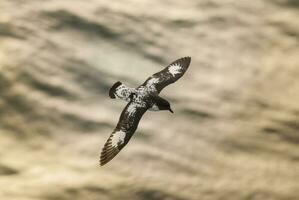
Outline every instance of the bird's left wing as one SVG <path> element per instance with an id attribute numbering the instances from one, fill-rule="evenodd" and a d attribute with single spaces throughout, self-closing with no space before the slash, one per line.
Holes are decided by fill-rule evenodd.
<path id="1" fill-rule="evenodd" d="M 100 159 L 100 164 L 103 165 L 105 164 L 115 157 L 119 152 L 128 142 L 134 133 L 138 126 L 139 122 L 141 118 L 148 108 L 147 107 L 137 103 L 131 101 L 127 105 L 122 112 L 118 123 L 116 127 L 108 139 L 103 148 L 102 151 Z"/>
<path id="2" fill-rule="evenodd" d="M 183 57 L 173 62 L 165 68 L 162 70 L 154 74 L 145 81 L 142 85 L 147 87 L 151 90 L 155 91 L 159 94 L 163 88 L 172 83 L 173 83 L 183 76 L 184 74 L 187 70 L 189 66 L 191 61 L 191 57 Z"/>

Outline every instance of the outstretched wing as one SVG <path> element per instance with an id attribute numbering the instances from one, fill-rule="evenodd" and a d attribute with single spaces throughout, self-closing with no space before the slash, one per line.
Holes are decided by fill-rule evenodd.
<path id="1" fill-rule="evenodd" d="M 142 85 L 148 87 L 148 88 L 157 92 L 160 93 L 163 88 L 172 83 L 173 83 L 183 76 L 184 74 L 187 70 L 191 61 L 191 57 L 184 57 L 175 61 L 169 65 L 161 71 L 154 74 L 145 81 Z"/>
<path id="2" fill-rule="evenodd" d="M 140 120 L 142 116 L 146 111 L 148 108 L 139 104 L 133 102 L 129 102 L 122 112 L 117 125 L 105 144 L 101 154 L 100 160 L 100 164 L 103 165 L 105 164 L 115 157 L 119 152 L 128 142 L 134 133 L 138 126 Z"/>

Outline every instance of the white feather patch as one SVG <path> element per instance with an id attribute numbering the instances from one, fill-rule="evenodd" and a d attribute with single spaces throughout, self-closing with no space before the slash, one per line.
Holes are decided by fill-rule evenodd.
<path id="1" fill-rule="evenodd" d="M 118 89 L 115 91 L 116 95 L 117 98 L 120 99 L 122 98 L 120 98 L 122 95 L 122 89 L 120 89 L 122 88 Z"/>
<path id="2" fill-rule="evenodd" d="M 133 103 L 129 105 L 127 109 L 127 111 L 129 114 L 130 115 L 135 114 L 136 110 L 136 105 Z"/>
<path id="3" fill-rule="evenodd" d="M 173 64 L 175 65 L 171 65 L 168 69 L 168 71 L 173 75 L 171 76 L 175 76 L 177 74 L 181 73 L 180 70 L 181 70 L 181 66 L 178 64 Z"/>
<path id="4" fill-rule="evenodd" d="M 125 140 L 126 133 L 120 130 L 120 131 L 115 132 L 112 137 L 111 139 L 111 143 L 113 147 L 116 147 L 124 143 L 124 138 Z"/>
<path id="5" fill-rule="evenodd" d="M 159 107 L 155 104 L 150 108 L 150 110 L 155 111 L 159 111 Z"/>
<path id="6" fill-rule="evenodd" d="M 159 78 L 152 78 L 149 80 L 148 81 L 146 85 L 147 87 L 152 86 L 156 83 L 159 82 Z"/>

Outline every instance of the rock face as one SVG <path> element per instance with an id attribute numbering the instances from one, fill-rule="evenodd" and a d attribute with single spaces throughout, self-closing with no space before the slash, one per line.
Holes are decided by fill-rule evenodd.
<path id="1" fill-rule="evenodd" d="M 172 200 L 225 199 L 294 199 L 298 197 L 299 181 L 299 37 L 298 2 L 293 0 L 229 1 L 216 0 L 188 1 L 136 1 L 132 0 L 107 2 L 102 0 L 79 1 L 67 0 L 36 1 L 2 0 L 0 4 L 0 137 L 0 199 L 15 200 L 118 199 Z M 141 121 L 138 130 L 128 146 L 110 163 L 102 169 L 98 163 L 100 150 L 113 129 L 124 106 L 124 102 L 108 98 L 109 87 L 118 80 L 132 86 L 138 86 L 149 76 L 176 59 L 184 56 L 192 56 L 192 62 L 189 70 L 181 80 L 162 91 L 161 95 L 170 101 L 176 114 L 147 112 Z"/>

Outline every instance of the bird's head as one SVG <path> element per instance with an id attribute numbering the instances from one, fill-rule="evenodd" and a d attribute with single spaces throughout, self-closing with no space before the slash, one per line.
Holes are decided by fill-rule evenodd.
<path id="1" fill-rule="evenodd" d="M 161 98 L 161 100 L 160 98 L 158 102 L 157 100 L 157 106 L 158 106 L 160 110 L 167 110 L 171 112 L 172 113 L 174 113 L 172 109 L 171 108 L 170 103 L 166 100 Z"/>

